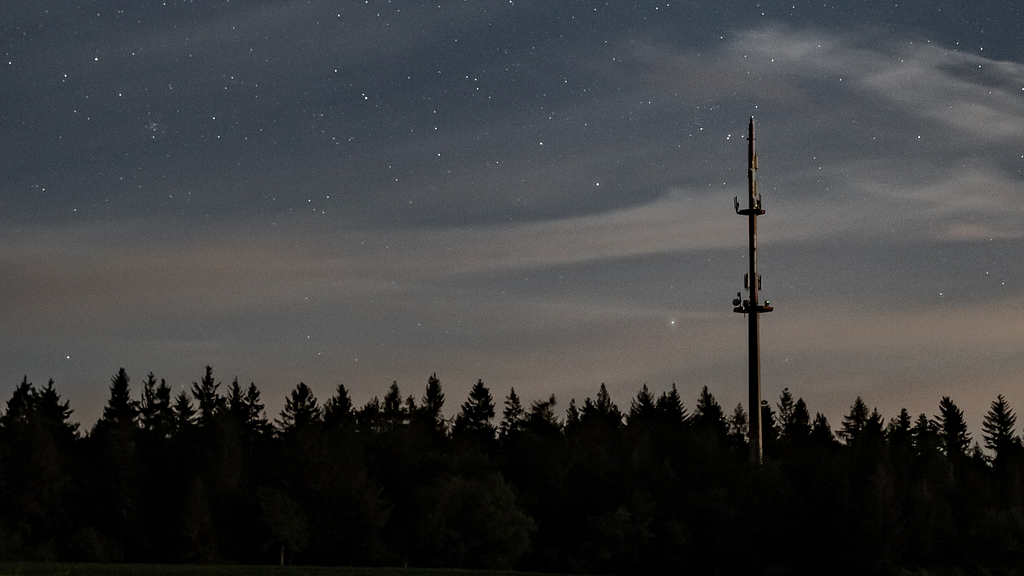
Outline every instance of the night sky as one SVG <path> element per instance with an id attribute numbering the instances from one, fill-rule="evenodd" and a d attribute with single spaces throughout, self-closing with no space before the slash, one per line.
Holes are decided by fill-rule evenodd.
<path id="1" fill-rule="evenodd" d="M 746 398 L 746 322 L 730 305 L 746 272 L 746 219 L 733 213 L 733 197 L 746 195 L 746 122 L 756 117 L 763 216 L 758 221 L 762 293 L 776 308 L 761 324 L 764 397 L 774 404 L 785 386 L 837 425 L 858 394 L 889 419 L 902 407 L 934 416 L 944 394 L 964 409 L 979 441 L 981 417 L 998 393 L 1024 411 L 1024 7 L 1014 0 L 778 2 L 727 1 L 605 2 L 553 0 L 391 1 L 176 0 L 142 1 L 0 0 L 0 396 L 4 401 L 24 375 L 40 386 L 51 378 L 87 429 L 102 412 L 112 373 L 125 366 L 137 391 L 147 371 L 187 389 L 210 364 L 219 381 L 256 382 L 273 417 L 299 380 L 325 400 L 343 382 L 360 406 L 394 382 L 418 399 L 433 371 L 444 383 L 449 417 L 481 378 L 500 403 L 512 386 L 527 402 L 556 394 L 560 409 L 595 393 L 603 381 L 623 409 L 645 382 L 657 394 L 676 383 L 689 409 L 705 384 L 728 411 Z"/>

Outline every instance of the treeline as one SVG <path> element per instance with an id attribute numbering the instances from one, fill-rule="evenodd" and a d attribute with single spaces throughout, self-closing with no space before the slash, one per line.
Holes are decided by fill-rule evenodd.
<path id="1" fill-rule="evenodd" d="M 343 385 L 322 404 L 303 382 L 292 390 L 279 417 L 268 420 L 257 386 L 233 382 L 223 389 L 208 367 L 202 379 L 177 395 L 151 372 L 135 397 L 124 369 L 113 376 L 104 413 L 87 434 L 69 419 L 73 411 L 50 383 L 40 388 L 24 379 L 16 388 L 0 419 L 0 558 L 209 563 L 215 562 L 497 568 L 570 573 L 615 574 L 769 572 L 881 573 L 938 566 L 1010 572 L 1024 568 L 1024 451 L 1015 430 L 1016 416 L 1001 395 L 984 417 L 983 442 L 996 455 L 990 459 L 970 438 L 962 411 L 945 396 L 935 416 L 911 418 L 905 409 L 888 421 L 858 397 L 836 431 L 786 389 L 775 405 L 763 404 L 765 465 L 747 464 L 747 416 L 741 405 L 728 415 L 705 387 L 689 410 L 675 388 L 655 395 L 645 385 L 622 411 L 602 384 L 595 397 L 559 408 L 554 397 L 525 405 L 512 389 L 502 403 L 479 381 L 451 419 L 444 418 L 445 397 L 439 380 L 431 375 L 421 397 L 403 396 L 397 384 L 357 409 Z"/>

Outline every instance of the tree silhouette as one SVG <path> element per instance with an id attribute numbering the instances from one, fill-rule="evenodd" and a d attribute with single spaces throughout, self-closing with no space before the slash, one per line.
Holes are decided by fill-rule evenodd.
<path id="1" fill-rule="evenodd" d="M 970 439 L 963 412 L 944 396 L 937 416 L 912 419 L 905 408 L 887 424 L 858 397 L 843 421 L 841 444 L 820 412 L 811 420 L 805 401 L 784 389 L 777 406 L 778 445 L 767 444 L 765 465 L 750 465 L 743 449 L 747 416 L 740 404 L 727 420 L 712 393 L 703 386 L 689 419 L 675 386 L 656 397 L 645 384 L 634 396 L 625 420 L 604 386 L 579 409 L 573 400 L 560 423 L 554 396 L 527 403 L 510 388 L 497 441 L 491 391 L 479 380 L 447 430 L 439 381 L 431 375 L 421 407 L 390 386 L 384 403 L 375 398 L 356 411 L 344 385 L 321 407 L 304 382 L 289 391 L 275 429 L 268 424 L 258 388 L 233 381 L 221 398 L 209 370 L 202 382 L 172 398 L 170 386 L 149 372 L 135 402 L 124 369 L 112 376 L 107 404 L 89 434 L 81 438 L 70 407 L 51 382 L 39 389 L 23 378 L 0 413 L 0 556 L 12 558 L 170 562 L 279 563 L 283 546 L 287 561 L 306 564 L 492 567 L 565 573 L 729 572 L 757 567 L 771 573 L 806 573 L 841 564 L 851 573 L 948 570 L 1014 573 L 1020 568 L 1019 542 L 1024 542 L 1024 470 L 1015 414 L 1003 396 L 996 397 L 982 423 L 984 444 L 997 455 L 992 463 Z M 750 518 L 771 518 L 772 530 L 749 530 Z M 203 421 L 192 403 L 204 401 L 210 417 Z M 763 406 L 766 425 L 773 413 Z"/>
<path id="2" fill-rule="evenodd" d="M 953 402 L 949 396 L 943 396 L 939 406 L 940 414 L 935 417 L 940 445 L 950 459 L 958 459 L 966 456 L 971 439 L 963 413 Z"/>
<path id="3" fill-rule="evenodd" d="M 315 397 L 309 387 L 300 381 L 287 398 L 279 419 L 276 421 L 281 434 L 286 435 L 306 429 L 315 423 L 321 421 L 321 410 Z"/>
<path id="4" fill-rule="evenodd" d="M 513 386 L 506 400 L 501 422 L 499 426 L 499 433 L 500 437 L 505 438 L 510 434 L 518 431 L 521 429 L 525 419 L 525 411 L 518 396 Z"/>
<path id="5" fill-rule="evenodd" d="M 215 381 L 212 375 L 212 368 L 207 365 L 203 378 L 198 382 L 193 382 L 192 390 L 192 394 L 198 405 L 198 423 L 203 426 L 210 424 L 218 412 L 226 406 L 226 399 L 218 393 L 220 383 Z"/>
<path id="6" fill-rule="evenodd" d="M 104 408 L 102 416 L 95 426 L 99 428 L 126 429 L 135 428 L 139 413 L 138 403 L 132 399 L 129 384 L 130 379 L 123 367 L 111 378 L 110 397 L 107 404 Z"/>
<path id="7" fill-rule="evenodd" d="M 673 383 L 669 392 L 663 392 L 657 401 L 656 407 L 667 421 L 676 424 L 685 424 L 688 420 L 689 416 L 682 400 L 679 394 L 675 383 Z"/>
<path id="8" fill-rule="evenodd" d="M 631 425 L 640 422 L 652 422 L 657 416 L 658 412 L 655 400 L 645 383 L 635 398 L 631 401 L 630 410 L 627 416 L 627 423 Z"/>
<path id="9" fill-rule="evenodd" d="M 867 427 L 870 416 L 868 408 L 861 397 L 858 396 L 847 415 L 843 417 L 842 430 L 839 434 L 848 444 L 852 444 L 860 437 Z"/>
<path id="10" fill-rule="evenodd" d="M 189 429 L 195 425 L 196 415 L 196 411 L 190 397 L 185 391 L 181 391 L 175 398 L 175 402 L 173 406 L 174 422 L 175 431 L 179 434 Z"/>
<path id="11" fill-rule="evenodd" d="M 1004 458 L 1019 446 L 1020 440 L 1015 434 L 1016 416 L 1004 397 L 1001 393 L 993 403 L 986 414 L 982 425 L 983 435 L 986 447 L 996 452 L 997 461 L 1001 458 Z"/>
<path id="12" fill-rule="evenodd" d="M 605 384 L 602 383 L 596 396 L 594 402 L 587 398 L 585 399 L 583 409 L 581 413 L 581 422 L 585 424 L 589 421 L 599 421 L 606 425 L 617 427 L 622 425 L 623 415 L 616 405 L 612 400 Z"/>
<path id="13" fill-rule="evenodd" d="M 151 371 L 143 385 L 142 399 L 139 404 L 139 416 L 141 425 L 143 429 L 159 437 L 166 438 L 172 434 L 174 427 L 174 414 L 171 402 L 171 389 L 162 378 L 157 385 L 155 375 Z"/>
<path id="14" fill-rule="evenodd" d="M 336 390 L 336 394 L 324 403 L 323 412 L 323 417 L 325 425 L 329 428 L 347 428 L 355 425 L 355 414 L 352 402 L 348 391 L 343 384 L 339 384 Z"/>
<path id="15" fill-rule="evenodd" d="M 490 421 L 495 415 L 495 406 L 490 392 L 481 379 L 471 389 L 467 402 L 462 404 L 461 409 L 455 420 L 453 432 L 457 435 L 469 432 L 483 437 L 494 436 L 494 428 Z"/>
<path id="16" fill-rule="evenodd" d="M 424 397 L 422 398 L 420 411 L 424 418 L 429 422 L 436 433 L 443 434 L 446 432 L 446 422 L 442 413 L 445 400 L 445 396 L 442 390 L 441 383 L 434 372 L 428 379 Z"/>
<path id="17" fill-rule="evenodd" d="M 701 391 L 695 406 L 695 411 L 691 421 L 694 432 L 703 438 L 705 442 L 711 441 L 718 443 L 724 441 L 728 436 L 728 428 L 723 409 L 705 385 Z"/>

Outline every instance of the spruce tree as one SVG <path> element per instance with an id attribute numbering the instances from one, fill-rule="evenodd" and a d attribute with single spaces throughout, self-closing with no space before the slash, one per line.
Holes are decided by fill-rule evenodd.
<path id="1" fill-rule="evenodd" d="M 632 425 L 641 422 L 650 422 L 655 418 L 658 412 L 655 400 L 645 383 L 635 398 L 631 401 L 630 410 L 627 419 L 627 423 Z"/>
<path id="2" fill-rule="evenodd" d="M 937 425 L 939 441 L 947 456 L 952 459 L 957 459 L 966 456 L 970 443 L 971 438 L 968 430 L 963 411 L 958 408 L 948 396 L 943 396 L 940 402 L 940 414 L 934 418 Z"/>
<path id="3" fill-rule="evenodd" d="M 185 391 L 181 391 L 175 398 L 175 402 L 173 406 L 174 422 L 174 428 L 176 433 L 182 433 L 192 428 L 196 422 L 196 411 L 189 395 Z"/>
<path id="4" fill-rule="evenodd" d="M 336 391 L 336 394 L 324 403 L 323 417 L 325 424 L 330 428 L 347 428 L 355 425 L 355 414 L 352 402 L 348 392 L 343 384 L 339 384 Z"/>
<path id="5" fill-rule="evenodd" d="M 505 401 L 501 424 L 499 426 L 499 435 L 504 438 L 517 431 L 521 430 L 524 420 L 525 411 L 518 396 L 513 387 Z"/>
<path id="6" fill-rule="evenodd" d="M 305 430 L 316 423 L 322 421 L 322 413 L 317 401 L 311 389 L 302 382 L 299 382 L 286 399 L 284 407 L 277 422 L 279 429 L 283 435 L 288 435 L 301 430 Z"/>
<path id="7" fill-rule="evenodd" d="M 852 444 L 861 436 L 865 429 L 870 418 L 870 414 L 867 406 L 859 395 L 850 409 L 850 412 L 843 418 L 842 429 L 839 434 L 848 444 Z"/>
<path id="8" fill-rule="evenodd" d="M 436 374 L 434 372 L 428 379 L 424 397 L 422 398 L 420 411 L 426 420 L 430 423 L 436 432 L 443 434 L 446 429 L 446 424 L 442 411 L 445 400 L 445 396 L 442 390 L 441 383 Z"/>
<path id="9" fill-rule="evenodd" d="M 212 368 L 207 366 L 203 377 L 199 383 L 193 381 L 192 394 L 198 405 L 198 420 L 201 425 L 206 425 L 212 422 L 217 413 L 226 406 L 226 399 L 218 393 L 220 383 L 215 381 L 212 375 Z"/>
<path id="10" fill-rule="evenodd" d="M 132 399 L 129 384 L 130 379 L 123 367 L 111 378 L 110 397 L 105 407 L 101 419 L 97 422 L 96 427 L 127 428 L 134 428 L 139 414 L 137 402 Z"/>
<path id="11" fill-rule="evenodd" d="M 490 421 L 495 415 L 495 406 L 489 390 L 482 381 L 478 380 L 472 389 L 466 402 L 462 404 L 460 413 L 456 416 L 454 428 L 455 433 L 468 432 L 481 432 L 484 436 L 489 432 L 493 437 L 494 428 Z"/>
<path id="12" fill-rule="evenodd" d="M 1010 407 L 1004 396 L 1000 394 L 995 401 L 993 401 L 989 410 L 986 414 L 982 425 L 983 435 L 986 447 L 995 452 L 997 461 L 1004 458 L 1020 445 L 1020 440 L 1015 434 L 1016 415 Z"/>
<path id="13" fill-rule="evenodd" d="M 142 398 L 139 404 L 139 411 L 140 423 L 143 429 L 159 437 L 167 437 L 172 433 L 174 417 L 171 401 L 171 389 L 162 378 L 158 385 L 154 374 L 150 371 L 143 385 Z"/>
<path id="14" fill-rule="evenodd" d="M 705 384 L 701 391 L 695 406 L 695 412 L 692 421 L 695 430 L 721 438 L 727 437 L 728 433 L 728 426 L 725 420 L 724 411 Z"/>
<path id="15" fill-rule="evenodd" d="M 660 413 L 668 422 L 678 424 L 684 424 L 688 421 L 689 416 L 680 396 L 675 383 L 673 383 L 669 392 L 663 392 L 661 396 L 657 399 L 656 407 Z"/>

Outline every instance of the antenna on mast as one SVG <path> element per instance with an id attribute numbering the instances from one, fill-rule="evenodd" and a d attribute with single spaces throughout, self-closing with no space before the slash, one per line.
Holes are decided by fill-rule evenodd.
<path id="1" fill-rule="evenodd" d="M 744 279 L 744 288 L 749 291 L 749 299 L 743 301 L 739 292 L 733 303 L 735 312 L 744 314 L 748 320 L 748 356 L 749 400 L 750 410 L 748 440 L 750 463 L 761 464 L 763 457 L 763 429 L 761 406 L 759 337 L 759 314 L 774 311 L 767 299 L 762 306 L 758 299 L 758 292 L 761 288 L 761 278 L 756 269 L 756 216 L 764 214 L 761 197 L 757 192 L 756 172 L 757 168 L 757 157 L 755 151 L 754 118 L 751 116 L 748 129 L 748 207 L 740 210 L 738 197 L 733 200 L 736 213 L 748 217 L 749 247 L 749 270 Z"/>

